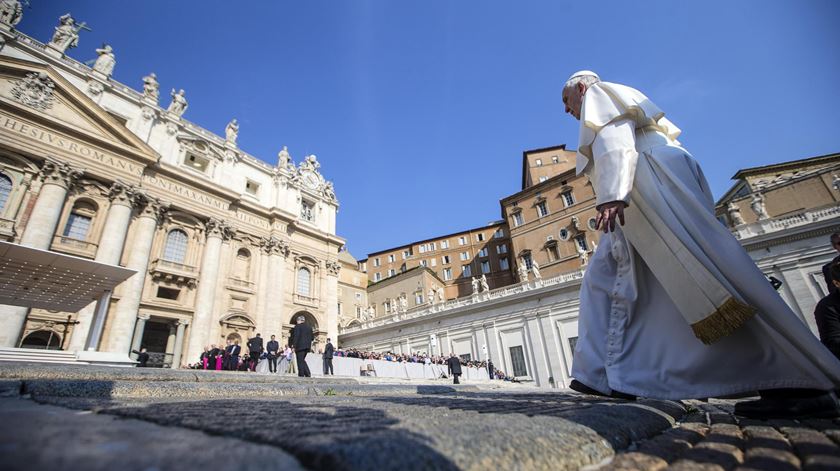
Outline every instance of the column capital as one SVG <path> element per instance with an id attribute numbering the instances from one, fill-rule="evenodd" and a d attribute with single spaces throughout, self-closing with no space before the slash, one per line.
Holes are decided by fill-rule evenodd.
<path id="1" fill-rule="evenodd" d="M 290 247 L 287 242 L 274 236 L 270 236 L 262 239 L 260 244 L 263 251 L 269 255 L 280 255 L 285 258 L 290 254 Z"/>
<path id="2" fill-rule="evenodd" d="M 146 217 L 154 219 L 159 223 L 161 222 L 169 207 L 169 203 L 164 202 L 157 198 L 140 191 L 136 191 L 133 198 L 135 203 L 139 208 L 139 217 Z"/>
<path id="3" fill-rule="evenodd" d="M 333 276 L 338 276 L 341 268 L 340 264 L 336 261 L 329 260 L 325 262 L 325 266 L 327 270 L 328 275 Z"/>
<path id="4" fill-rule="evenodd" d="M 73 167 L 66 163 L 48 158 L 44 163 L 41 169 L 40 176 L 44 183 L 54 184 L 62 187 L 68 189 L 83 175 L 84 171 Z"/>
<path id="5" fill-rule="evenodd" d="M 235 230 L 225 222 L 214 218 L 210 218 L 205 223 L 205 227 L 206 235 L 208 239 L 212 237 L 220 238 L 223 240 L 230 240 L 235 233 Z"/>
<path id="6" fill-rule="evenodd" d="M 120 181 L 114 181 L 108 191 L 107 195 L 112 204 L 126 206 L 130 208 L 134 206 L 136 202 L 134 195 L 135 192 L 135 188 Z"/>
<path id="7" fill-rule="evenodd" d="M 138 313 L 137 319 L 141 320 L 146 321 L 150 319 L 150 314 L 144 313 L 140 313 L 139 315 Z"/>
<path id="8" fill-rule="evenodd" d="M 179 326 L 187 326 L 190 324 L 190 320 L 186 319 L 180 319 L 175 322 L 176 327 Z"/>

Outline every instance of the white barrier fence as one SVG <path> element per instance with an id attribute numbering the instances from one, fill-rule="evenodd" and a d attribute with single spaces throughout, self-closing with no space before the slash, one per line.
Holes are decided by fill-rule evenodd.
<path id="1" fill-rule="evenodd" d="M 435 364 L 426 365 L 421 363 L 405 363 L 344 357 L 333 357 L 333 369 L 336 376 L 347 376 L 358 377 L 363 374 L 383 378 L 412 379 L 436 379 L 446 374 L 449 378 L 447 366 Z M 473 368 L 462 366 L 462 379 L 484 381 L 490 380 L 487 368 Z M 306 356 L 306 361 L 313 376 L 323 376 L 323 361 L 320 354 L 311 353 Z M 373 365 L 370 370 L 368 365 Z"/>

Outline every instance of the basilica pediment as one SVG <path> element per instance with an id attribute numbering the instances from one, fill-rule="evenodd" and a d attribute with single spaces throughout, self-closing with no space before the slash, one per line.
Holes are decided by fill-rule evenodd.
<path id="1" fill-rule="evenodd" d="M 153 164 L 160 158 L 155 151 L 130 131 L 119 121 L 51 67 L 47 65 L 0 56 L 0 103 L 2 103 L 0 129 L 12 136 L 39 140 L 48 145 L 57 146 L 59 138 L 64 136 L 76 142 L 89 144 L 106 149 L 144 164 Z M 15 123 L 9 122 L 8 118 L 14 119 Z"/>

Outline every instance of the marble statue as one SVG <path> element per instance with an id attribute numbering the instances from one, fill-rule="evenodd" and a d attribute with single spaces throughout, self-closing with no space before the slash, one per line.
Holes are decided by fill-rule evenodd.
<path id="1" fill-rule="evenodd" d="M 832 174 L 832 187 L 836 190 L 840 191 L 840 175 L 836 174 Z"/>
<path id="2" fill-rule="evenodd" d="M 436 291 L 437 297 L 439 303 L 443 303 L 445 299 L 444 298 L 444 289 L 441 287 L 437 287 Z"/>
<path id="3" fill-rule="evenodd" d="M 319 167 L 320 169 L 320 164 L 317 160 L 317 158 L 313 153 L 312 155 L 306 156 L 304 160 L 300 166 L 303 169 L 308 169 L 316 172 Z"/>
<path id="4" fill-rule="evenodd" d="M 519 264 L 518 269 L 519 281 L 522 283 L 527 283 L 529 280 L 528 269 L 524 262 L 523 262 Z"/>
<path id="5" fill-rule="evenodd" d="M 187 109 L 188 105 L 187 101 L 185 97 L 185 91 L 182 89 L 176 93 L 175 89 L 172 89 L 171 94 L 172 100 L 168 108 L 167 107 L 167 112 L 173 114 L 177 117 L 181 117 Z"/>
<path id="6" fill-rule="evenodd" d="M 572 216 L 571 220 L 572 226 L 575 230 L 579 232 L 582 231 L 581 225 L 579 220 L 577 216 Z"/>
<path id="7" fill-rule="evenodd" d="M 489 291 L 489 285 L 487 281 L 486 277 L 483 273 L 480 279 L 480 283 L 482 290 L 482 291 L 486 292 Z"/>
<path id="8" fill-rule="evenodd" d="M 401 293 L 399 299 L 400 307 L 403 312 L 407 311 L 408 305 L 407 297 L 406 297 L 405 293 Z"/>
<path id="9" fill-rule="evenodd" d="M 435 291 L 431 286 L 428 290 L 427 295 L 427 299 L 429 305 L 434 304 L 435 300 Z"/>
<path id="10" fill-rule="evenodd" d="M 740 208 L 734 202 L 730 202 L 727 206 L 727 211 L 733 226 L 737 226 L 745 224 L 745 222 L 740 212 Z"/>
<path id="11" fill-rule="evenodd" d="M 531 270 L 534 276 L 535 280 L 541 280 L 541 274 L 539 270 L 540 268 L 536 261 L 534 259 L 531 264 Z"/>
<path id="12" fill-rule="evenodd" d="M 159 97 L 159 84 L 156 78 L 156 74 L 153 72 L 147 76 L 143 77 L 143 90 L 144 96 L 153 100 L 157 104 Z"/>
<path id="13" fill-rule="evenodd" d="M 765 199 L 763 195 L 759 192 L 755 192 L 752 197 L 750 204 L 753 211 L 757 216 L 759 220 L 764 220 L 769 219 L 766 209 Z"/>
<path id="14" fill-rule="evenodd" d="M 336 200 L 333 183 L 331 181 L 327 181 L 324 186 L 322 191 L 323 191 L 324 196 L 329 200 Z"/>
<path id="15" fill-rule="evenodd" d="M 477 278 L 473 277 L 472 277 L 471 281 L 472 289 L 472 295 L 475 295 L 474 296 L 478 294 L 480 289 L 480 282 Z"/>
<path id="16" fill-rule="evenodd" d="M 53 36 L 48 45 L 53 48 L 63 53 L 68 49 L 78 46 L 79 31 L 83 29 L 89 30 L 84 22 L 77 25 L 73 17 L 68 13 L 59 17 L 59 24 L 55 29 Z"/>
<path id="17" fill-rule="evenodd" d="M 0 0 L 0 23 L 10 26 L 14 26 L 18 24 L 22 17 L 22 8 L 21 3 L 17 0 Z"/>
<path id="18" fill-rule="evenodd" d="M 99 72 L 108 77 L 112 75 L 116 62 L 112 47 L 105 43 L 102 48 L 96 49 L 98 56 L 93 66 L 93 70 Z"/>
<path id="19" fill-rule="evenodd" d="M 226 142 L 235 146 L 238 136 L 239 126 L 235 117 L 227 125 L 225 129 Z"/>
<path id="20" fill-rule="evenodd" d="M 588 255 L 586 251 L 582 247 L 578 246 L 577 247 L 578 256 L 581 262 L 581 266 L 586 266 L 588 263 Z"/>
<path id="21" fill-rule="evenodd" d="M 368 318 L 372 320 L 373 319 L 375 318 L 375 308 L 371 305 L 370 304 L 367 308 Z"/>

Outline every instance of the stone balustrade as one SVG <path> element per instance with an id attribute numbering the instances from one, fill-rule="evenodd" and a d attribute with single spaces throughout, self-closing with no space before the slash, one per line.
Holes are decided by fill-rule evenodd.
<path id="1" fill-rule="evenodd" d="M 507 286 L 484 292 L 447 301 L 443 303 L 422 305 L 411 308 L 404 312 L 392 313 L 382 317 L 367 320 L 359 325 L 355 325 L 343 328 L 339 333 L 344 334 L 355 332 L 362 330 L 422 317 L 472 305 L 489 302 L 512 296 L 531 290 L 549 287 L 558 287 L 582 278 L 586 270 L 578 270 L 551 277 Z"/>
<path id="2" fill-rule="evenodd" d="M 757 221 L 749 224 L 745 224 L 732 228 L 732 232 L 736 238 L 740 240 L 761 235 L 780 231 L 808 224 L 834 219 L 840 217 L 840 205 L 820 209 L 803 211 L 799 213 L 787 216 Z"/>

